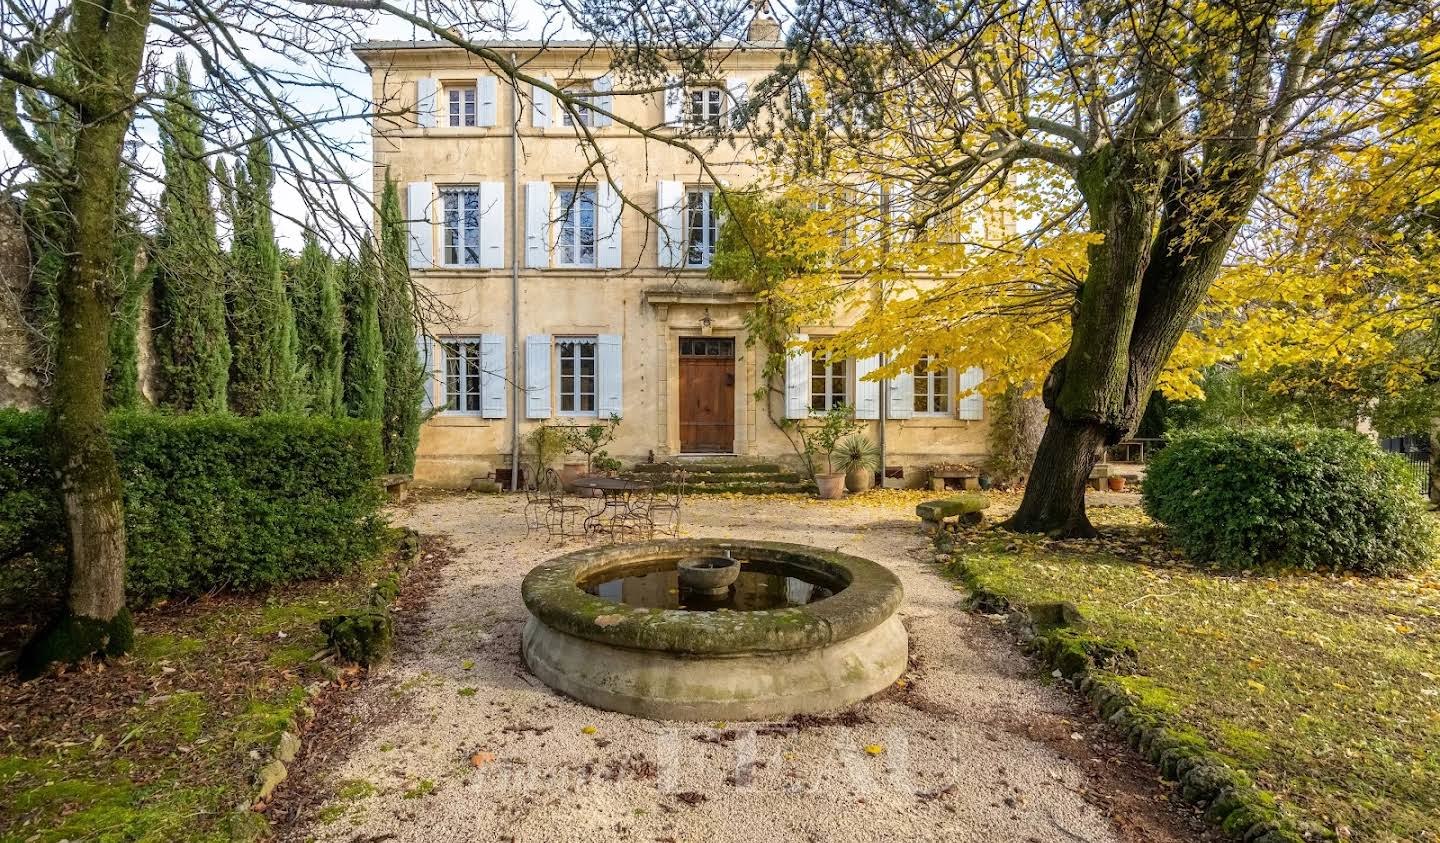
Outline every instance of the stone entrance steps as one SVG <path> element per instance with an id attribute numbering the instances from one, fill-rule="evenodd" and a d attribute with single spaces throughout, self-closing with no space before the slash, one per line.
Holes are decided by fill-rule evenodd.
<path id="1" fill-rule="evenodd" d="M 736 493 L 741 494 L 802 493 L 813 491 L 813 485 L 800 474 L 774 463 L 757 463 L 710 460 L 683 460 L 637 464 L 626 472 L 626 476 L 644 480 L 653 480 L 670 477 L 677 469 L 687 472 L 686 492 Z M 672 490 L 672 484 L 663 481 L 657 488 L 667 491 Z"/>

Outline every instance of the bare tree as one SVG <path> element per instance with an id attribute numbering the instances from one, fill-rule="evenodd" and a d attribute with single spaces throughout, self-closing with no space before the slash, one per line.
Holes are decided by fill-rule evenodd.
<path id="1" fill-rule="evenodd" d="M 658 142 L 685 149 L 704 164 L 718 141 L 635 122 L 587 97 L 530 74 L 492 39 L 514 33 L 512 10 L 506 3 L 436 0 L 419 16 L 411 6 L 380 0 L 249 0 L 219 4 L 201 0 L 104 0 L 92 4 L 59 0 L 0 0 L 0 130 L 21 161 L 0 175 L 0 194 L 14 198 L 42 190 L 55 192 L 52 248 L 63 257 L 49 411 L 53 457 L 68 526 L 71 573 L 65 611 L 26 648 L 22 668 L 34 674 L 50 663 L 126 651 L 133 638 L 124 596 L 125 538 L 121 482 L 105 429 L 103 397 L 109 327 L 120 296 L 110 279 L 117 225 L 126 208 L 151 210 L 164 174 L 156 171 L 155 121 L 164 119 L 165 69 L 182 53 L 197 70 L 193 93 L 202 119 L 205 157 L 231 157 L 256 140 L 272 144 L 279 179 L 302 197 L 305 210 L 287 217 L 339 250 L 369 249 L 374 208 L 365 142 L 344 133 L 347 123 L 400 116 L 397 102 L 374 102 L 350 51 L 379 20 L 410 27 L 415 37 L 447 42 L 485 61 L 527 97 L 533 85 L 552 94 L 559 109 L 604 111 L 613 121 Z M 731 0 L 641 22 L 593 15 L 599 6 L 542 1 L 540 19 L 527 22 L 546 41 L 586 20 L 627 84 L 612 93 L 616 99 L 662 94 L 666 87 L 713 72 L 724 55 L 711 49 L 743 31 L 750 5 Z M 609 178 L 607 157 L 581 119 L 572 121 L 594 178 Z M 417 310 L 434 315 L 443 309 L 428 291 L 414 287 Z M 623 203 L 653 221 L 655 213 L 622 193 Z M 59 123 L 65 123 L 64 143 L 52 143 Z M 128 199 L 117 186 L 136 185 Z"/>

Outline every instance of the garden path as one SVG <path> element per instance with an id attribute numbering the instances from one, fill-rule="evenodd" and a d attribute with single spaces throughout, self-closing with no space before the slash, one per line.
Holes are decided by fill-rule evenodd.
<path id="1" fill-rule="evenodd" d="M 285 837 L 326 841 L 378 840 L 655 841 L 1122 841 L 1191 839 L 1190 822 L 1171 812 L 1158 785 L 1065 693 L 1040 681 L 997 624 L 962 610 L 962 593 L 939 573 L 912 513 L 915 496 L 884 492 L 840 505 L 793 497 L 758 499 L 711 497 L 686 501 L 684 535 L 784 540 L 842 550 L 887 564 L 907 589 L 902 615 L 910 633 L 913 664 L 902 685 L 846 711 L 782 729 L 747 723 L 667 724 L 595 710 L 550 691 L 527 673 L 518 655 L 525 613 L 518 588 L 530 567 L 560 552 L 540 537 L 525 537 L 520 498 L 502 496 L 440 495 L 420 498 L 397 519 L 427 534 L 447 535 L 453 554 L 423 618 L 409 618 L 399 651 L 344 705 L 354 742 L 320 767 L 301 767 L 302 787 L 329 795 L 306 809 Z"/>

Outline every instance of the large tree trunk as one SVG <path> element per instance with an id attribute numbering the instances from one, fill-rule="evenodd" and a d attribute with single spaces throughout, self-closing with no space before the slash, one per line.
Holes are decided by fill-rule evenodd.
<path id="1" fill-rule="evenodd" d="M 1086 192 L 1094 230 L 1105 233 L 1105 241 L 1090 248 L 1090 264 L 1073 324 L 1070 350 L 1052 369 L 1042 394 L 1050 415 L 1022 503 L 1005 527 L 1022 532 L 1040 532 L 1063 537 L 1090 537 L 1096 534 L 1085 513 L 1085 486 L 1101 446 L 1113 444 L 1134 433 L 1162 371 L 1215 277 L 1244 215 L 1258 191 L 1261 170 L 1240 155 L 1233 169 L 1217 165 L 1224 175 L 1201 187 L 1197 173 L 1179 159 L 1161 167 L 1140 155 L 1095 161 Z M 1207 192 L 1217 197 L 1212 207 L 1202 199 Z"/>
<path id="2" fill-rule="evenodd" d="M 124 140 L 132 118 L 131 103 L 143 52 L 150 5 L 133 1 L 113 10 L 110 2 L 76 6 L 69 36 L 72 53 L 86 59 L 76 63 L 75 97 L 79 102 L 80 127 L 75 138 L 70 181 L 62 193 L 67 211 L 66 263 L 57 284 L 56 368 L 50 405 L 51 448 L 68 529 L 71 574 L 65 611 L 28 644 L 20 662 L 21 674 L 34 676 L 54 661 L 75 662 L 95 654 L 115 655 L 130 649 L 134 635 L 124 598 L 125 538 L 121 483 L 105 424 L 104 378 L 108 363 L 108 333 L 116 292 L 111 287 L 114 241 L 121 200 L 117 190 Z"/>
<path id="3" fill-rule="evenodd" d="M 1008 524 L 1012 529 L 1027 531 L 1023 525 L 1035 525 L 1039 531 L 1070 537 L 1094 537 L 1096 533 L 1087 516 L 1084 504 L 1085 487 L 1096 461 L 1098 450 L 1105 438 L 1105 427 L 1091 423 L 1066 421 L 1052 410 L 1039 446 L 1021 505 Z"/>

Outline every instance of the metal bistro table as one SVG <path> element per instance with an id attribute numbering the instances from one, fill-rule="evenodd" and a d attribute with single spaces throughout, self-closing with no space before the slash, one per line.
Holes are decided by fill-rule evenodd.
<path id="1" fill-rule="evenodd" d="M 586 532 L 604 532 L 606 516 L 614 510 L 612 518 L 629 514 L 631 497 L 635 493 L 649 490 L 652 484 L 643 481 L 602 476 L 581 476 L 572 481 L 572 486 L 577 489 L 588 489 L 599 490 L 603 497 L 603 506 L 596 512 L 588 516 L 582 524 Z"/>

